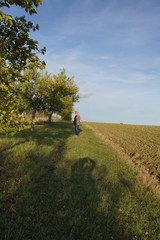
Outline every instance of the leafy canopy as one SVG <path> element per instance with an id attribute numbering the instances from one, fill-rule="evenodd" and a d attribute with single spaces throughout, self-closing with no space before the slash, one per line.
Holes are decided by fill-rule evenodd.
<path id="1" fill-rule="evenodd" d="M 12 16 L 5 14 L 5 12 L 0 9 L 0 70 L 1 68 L 0 75 L 0 123 L 3 128 L 7 130 L 11 127 L 12 128 L 20 126 L 19 121 L 20 123 L 23 117 L 19 112 L 19 102 L 21 102 L 19 94 L 16 87 L 15 82 L 20 81 L 24 81 L 21 73 L 24 69 L 28 67 L 28 64 L 33 64 L 34 66 L 41 67 L 44 63 L 39 60 L 36 53 L 40 53 L 44 54 L 45 48 L 39 50 L 37 41 L 30 38 L 29 34 L 32 29 L 34 31 L 40 29 L 38 24 L 34 26 L 32 22 L 26 20 L 25 16 L 22 16 L 13 18 Z M 42 5 L 42 0 L 1 0 L 0 5 L 1 9 L 9 8 L 13 5 L 23 8 L 27 13 L 31 15 L 36 13 L 36 9 L 41 3 Z"/>

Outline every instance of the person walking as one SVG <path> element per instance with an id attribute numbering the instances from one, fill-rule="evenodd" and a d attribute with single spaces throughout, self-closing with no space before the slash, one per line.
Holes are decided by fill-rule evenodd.
<path id="1" fill-rule="evenodd" d="M 75 132 L 76 136 L 79 136 L 79 126 L 81 122 L 81 119 L 78 111 L 75 111 L 74 124 L 75 128 Z"/>

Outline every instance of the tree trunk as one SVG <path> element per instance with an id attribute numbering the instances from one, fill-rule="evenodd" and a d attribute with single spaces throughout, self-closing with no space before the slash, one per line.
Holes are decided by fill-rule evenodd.
<path id="1" fill-rule="evenodd" d="M 34 123 L 36 111 L 37 110 L 33 108 L 31 118 L 31 131 L 35 130 L 34 129 Z"/>
<path id="2" fill-rule="evenodd" d="M 51 123 L 52 116 L 53 112 L 50 112 L 48 120 L 49 123 Z"/>

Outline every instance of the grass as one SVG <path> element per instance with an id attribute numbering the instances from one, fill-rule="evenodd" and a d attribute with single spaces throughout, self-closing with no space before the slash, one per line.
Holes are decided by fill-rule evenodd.
<path id="1" fill-rule="evenodd" d="M 99 240 L 106 239 L 125 240 L 130 239 L 137 240 L 144 239 L 154 240 L 160 238 L 160 221 L 159 214 L 160 204 L 158 200 L 151 190 L 136 182 L 136 172 L 128 165 L 116 154 L 100 140 L 95 137 L 91 131 L 83 126 L 79 137 L 74 136 L 74 129 L 71 123 L 59 122 L 52 125 L 37 125 L 34 133 L 27 128 L 13 137 L 7 137 L 1 133 L 0 136 L 0 189 L 1 193 L 0 198 L 0 239 L 29 240 L 63 240 L 67 239 L 84 240 L 93 239 Z"/>

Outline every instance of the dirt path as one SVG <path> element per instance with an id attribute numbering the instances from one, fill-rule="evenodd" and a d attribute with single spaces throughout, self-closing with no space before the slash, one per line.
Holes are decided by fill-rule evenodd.
<path id="1" fill-rule="evenodd" d="M 130 165 L 136 170 L 138 174 L 137 176 L 137 180 L 141 183 L 145 184 L 145 186 L 150 186 L 156 194 L 160 197 L 160 183 L 156 177 L 156 176 L 150 174 L 145 166 L 139 161 L 138 160 L 138 156 L 134 155 L 135 156 L 129 156 L 129 155 L 125 153 L 125 151 L 121 146 L 110 139 L 105 135 L 104 135 L 97 129 L 92 126 L 88 125 L 90 124 L 85 123 L 85 126 L 91 130 L 93 131 L 94 135 L 101 139 L 104 143 L 112 148 L 118 155 L 122 157 L 122 159 Z"/>

